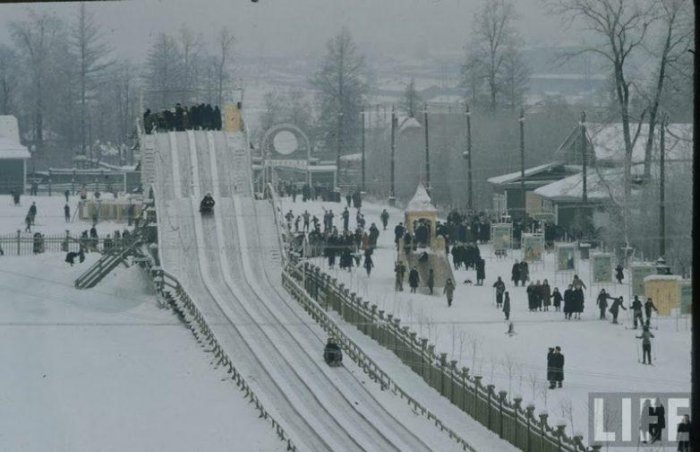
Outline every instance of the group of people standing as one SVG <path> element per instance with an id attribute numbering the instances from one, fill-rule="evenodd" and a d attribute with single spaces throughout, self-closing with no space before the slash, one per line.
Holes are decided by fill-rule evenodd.
<path id="1" fill-rule="evenodd" d="M 218 106 L 213 107 L 209 104 L 199 104 L 191 106 L 183 106 L 179 103 L 172 109 L 153 113 L 148 108 L 144 113 L 143 118 L 145 131 L 149 134 L 152 130 L 165 131 L 206 130 L 221 130 L 222 126 L 222 115 Z"/>

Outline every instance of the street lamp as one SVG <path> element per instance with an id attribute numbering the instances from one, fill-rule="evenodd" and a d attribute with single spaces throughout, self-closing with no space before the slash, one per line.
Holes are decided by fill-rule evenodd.
<path id="1" fill-rule="evenodd" d="M 468 195 L 467 206 L 469 210 L 473 210 L 472 171 L 472 162 L 471 158 L 472 154 L 471 133 L 471 114 L 469 105 L 467 103 L 466 108 L 467 132 L 467 149 L 463 152 L 463 156 L 467 162 L 467 183 Z"/>

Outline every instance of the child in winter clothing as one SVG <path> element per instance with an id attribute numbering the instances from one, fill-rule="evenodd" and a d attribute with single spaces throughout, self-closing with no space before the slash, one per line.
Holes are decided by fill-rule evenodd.
<path id="1" fill-rule="evenodd" d="M 448 307 L 451 307 L 455 286 L 451 279 L 448 278 L 445 284 L 443 291 L 444 294 L 446 294 L 448 305 Z"/>
<path id="2" fill-rule="evenodd" d="M 647 358 L 648 360 L 648 364 L 652 364 L 651 357 L 651 338 L 655 337 L 649 330 L 648 326 L 644 326 L 641 336 L 635 336 L 639 339 L 642 339 L 643 359 L 643 364 L 647 364 Z"/>

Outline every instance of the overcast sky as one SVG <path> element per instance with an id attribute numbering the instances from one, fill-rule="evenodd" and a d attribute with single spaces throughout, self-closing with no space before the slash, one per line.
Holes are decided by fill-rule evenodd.
<path id="1" fill-rule="evenodd" d="M 119 2 L 96 2 L 89 5 L 98 23 L 106 28 L 108 38 L 120 56 L 130 56 L 139 61 L 145 55 L 152 36 L 161 32 L 175 31 L 183 23 L 208 37 L 225 24 L 234 30 L 238 42 L 237 52 L 244 55 L 276 56 L 281 55 L 321 55 L 325 42 L 343 26 L 347 26 L 362 49 L 382 53 L 411 56 L 433 51 L 440 54 L 462 51 L 469 37 L 474 14 L 481 4 L 481 0 L 260 0 L 256 3 L 245 0 L 132 0 Z M 548 16 L 539 0 L 516 0 L 516 7 L 520 15 L 517 26 L 525 41 L 530 44 L 559 44 L 565 39 L 571 42 L 571 35 L 563 33 L 559 18 Z M 23 19 L 29 6 L 0 4 L 0 41 L 8 38 L 7 24 L 11 21 Z M 54 11 L 63 18 L 70 19 L 77 8 L 77 3 L 35 5 L 30 7 Z"/>

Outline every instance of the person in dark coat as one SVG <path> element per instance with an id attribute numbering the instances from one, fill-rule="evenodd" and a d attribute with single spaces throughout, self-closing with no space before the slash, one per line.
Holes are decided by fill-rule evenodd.
<path id="1" fill-rule="evenodd" d="M 537 289 L 534 283 L 531 281 L 526 290 L 528 301 L 528 308 L 530 312 L 532 312 L 537 309 L 536 308 L 537 302 L 537 298 L 536 291 Z"/>
<path id="2" fill-rule="evenodd" d="M 347 206 L 342 213 L 343 225 L 343 229 L 344 231 L 348 231 L 349 227 L 349 212 Z"/>
<path id="3" fill-rule="evenodd" d="M 642 363 L 647 364 L 648 359 L 648 364 L 652 364 L 651 349 L 651 338 L 656 337 L 650 332 L 648 327 L 644 326 L 642 334 L 635 337 L 642 340 L 642 348 L 643 352 Z"/>
<path id="4" fill-rule="evenodd" d="M 429 294 L 432 295 L 433 293 L 434 284 L 435 284 L 434 270 L 431 268 L 428 275 L 427 284 L 429 290 Z"/>
<path id="5" fill-rule="evenodd" d="M 34 225 L 35 223 L 35 219 L 37 214 L 37 210 L 36 203 L 34 202 L 32 202 L 32 204 L 29 209 L 28 213 L 31 219 L 31 224 Z"/>
<path id="6" fill-rule="evenodd" d="M 405 233 L 405 228 L 401 222 L 394 228 L 395 239 L 395 243 L 398 251 L 398 249 L 399 243 L 401 238 L 403 238 Z"/>
<path id="7" fill-rule="evenodd" d="M 646 317 L 646 326 L 650 326 L 650 322 L 652 313 L 652 311 L 655 311 L 658 315 L 658 310 L 649 296 L 644 304 L 644 309 Z"/>
<path id="8" fill-rule="evenodd" d="M 555 310 L 557 312 L 561 311 L 561 305 L 563 298 L 558 288 L 556 286 L 553 291 L 551 296 Z"/>
<path id="9" fill-rule="evenodd" d="M 479 257 L 477 260 L 476 265 L 476 273 L 477 285 L 483 285 L 483 284 L 485 277 L 485 262 L 483 258 Z"/>
<path id="10" fill-rule="evenodd" d="M 408 279 L 411 293 L 416 293 L 416 290 L 419 284 L 420 279 L 419 274 L 415 266 L 410 270 Z"/>
<path id="11" fill-rule="evenodd" d="M 527 262 L 525 261 L 521 261 L 520 266 L 520 279 L 523 286 L 524 286 L 526 282 L 530 280 L 529 277 L 529 266 Z"/>
<path id="12" fill-rule="evenodd" d="M 582 289 L 578 288 L 574 288 L 573 293 L 574 306 L 574 310 L 575 318 L 580 320 L 582 314 L 584 310 L 584 294 Z"/>
<path id="13" fill-rule="evenodd" d="M 683 417 L 682 421 L 678 424 L 677 429 L 677 441 L 678 445 L 677 450 L 679 452 L 691 452 L 691 448 L 693 439 L 691 424 L 689 417 L 686 413 Z"/>
<path id="14" fill-rule="evenodd" d="M 398 260 L 395 265 L 395 291 L 403 291 L 403 283 L 406 267 L 404 263 Z"/>
<path id="15" fill-rule="evenodd" d="M 564 356 L 561 352 L 561 348 L 556 345 L 552 359 L 552 364 L 556 373 L 553 375 L 558 387 L 562 388 L 564 377 L 564 367 L 565 361 Z"/>
<path id="16" fill-rule="evenodd" d="M 505 291 L 506 287 L 500 276 L 499 276 L 493 286 L 496 290 L 496 302 L 497 308 L 501 307 L 503 302 L 503 298 Z"/>
<path id="17" fill-rule="evenodd" d="M 622 284 L 622 280 L 624 279 L 623 267 L 619 263 L 615 269 L 616 273 L 616 276 L 615 276 L 619 284 Z"/>
<path id="18" fill-rule="evenodd" d="M 371 254 L 365 254 L 364 265 L 366 270 L 368 278 L 374 265 L 371 256 Z"/>
<path id="19" fill-rule="evenodd" d="M 542 284 L 540 288 L 540 296 L 543 306 L 544 311 L 548 311 L 548 309 L 551 303 L 550 300 L 552 295 L 551 293 L 551 289 L 548 283 L 548 279 L 544 279 Z"/>
<path id="20" fill-rule="evenodd" d="M 218 105 L 213 108 L 213 122 L 214 130 L 221 130 L 222 128 L 222 117 L 220 109 Z"/>
<path id="21" fill-rule="evenodd" d="M 512 267 L 511 276 L 511 280 L 515 283 L 513 284 L 517 287 L 520 280 L 520 266 L 517 260 L 516 260 Z"/>
<path id="22" fill-rule="evenodd" d="M 563 299 L 564 303 L 564 307 L 563 312 L 564 310 L 565 319 L 570 320 L 574 311 L 574 301 L 573 286 L 569 285 L 567 289 L 564 292 Z"/>
<path id="23" fill-rule="evenodd" d="M 389 214 L 387 210 L 385 209 L 384 208 L 380 215 L 380 218 L 383 225 L 383 230 L 386 230 L 389 218 Z"/>
<path id="24" fill-rule="evenodd" d="M 66 203 L 64 207 L 64 214 L 65 222 L 70 222 L 70 207 L 68 203 Z"/>
<path id="25" fill-rule="evenodd" d="M 644 324 L 642 312 L 643 306 L 637 295 L 635 295 L 632 303 L 631 308 L 633 312 L 633 329 L 637 329 L 638 320 L 640 325 Z"/>
<path id="26" fill-rule="evenodd" d="M 659 398 L 657 398 L 652 413 L 654 417 L 655 422 L 652 424 L 650 433 L 651 435 L 651 442 L 653 443 L 657 441 L 660 441 L 664 430 L 666 426 L 665 408 L 661 402 Z"/>
<path id="27" fill-rule="evenodd" d="M 599 308 L 600 312 L 600 320 L 606 320 L 606 316 L 605 313 L 607 309 L 608 305 L 607 299 L 611 299 L 614 300 L 614 297 L 609 296 L 606 292 L 605 289 L 601 289 L 601 290 L 597 298 L 597 304 Z"/>
<path id="28" fill-rule="evenodd" d="M 612 315 L 613 315 L 613 319 L 612 324 L 617 324 L 618 323 L 617 319 L 619 312 L 620 307 L 621 309 L 626 310 L 626 309 L 623 304 L 623 297 L 621 296 L 614 300 L 612 305 L 609 310 Z"/>
<path id="29" fill-rule="evenodd" d="M 404 252 L 407 256 L 411 254 L 413 244 L 412 246 L 413 239 L 410 233 L 406 232 L 404 236 Z"/>
<path id="30" fill-rule="evenodd" d="M 503 310 L 505 316 L 505 320 L 508 321 L 511 307 L 510 309 L 510 301 L 509 292 L 507 291 L 504 293 Z"/>
<path id="31" fill-rule="evenodd" d="M 546 377 L 550 384 L 549 389 L 556 389 L 556 368 L 554 364 L 554 358 L 555 350 L 552 346 L 548 350 L 546 362 L 547 362 L 546 370 Z"/>

